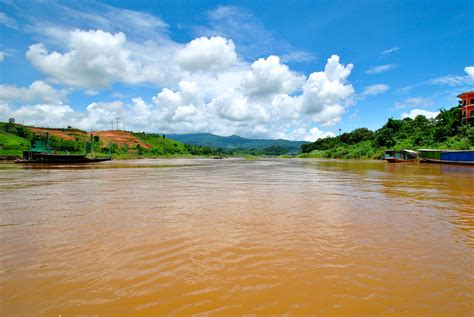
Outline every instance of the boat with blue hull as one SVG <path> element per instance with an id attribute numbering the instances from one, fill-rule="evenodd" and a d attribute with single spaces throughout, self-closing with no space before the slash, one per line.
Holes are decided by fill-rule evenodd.
<path id="1" fill-rule="evenodd" d="M 474 150 L 439 150 L 427 149 L 423 149 L 418 151 L 418 156 L 421 162 L 428 163 L 456 164 L 465 165 L 474 165 Z"/>

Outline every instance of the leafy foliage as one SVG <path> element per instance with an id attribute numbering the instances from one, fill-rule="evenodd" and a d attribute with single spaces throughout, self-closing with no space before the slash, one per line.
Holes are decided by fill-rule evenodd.
<path id="1" fill-rule="evenodd" d="M 2 130 L 10 134 L 15 135 L 19 137 L 31 140 L 33 138 L 33 134 L 30 130 L 25 127 L 20 125 L 16 125 L 13 118 L 10 118 L 9 122 L 7 123 L 0 123 L 0 130 Z"/>
<path id="2" fill-rule="evenodd" d="M 50 145 L 55 151 L 62 152 L 68 152 L 75 153 L 83 151 L 84 147 L 83 142 L 79 142 L 75 140 L 66 140 L 58 137 L 52 136 L 50 136 Z M 88 148 L 89 148 L 88 142 L 87 144 Z"/>
<path id="3" fill-rule="evenodd" d="M 454 107 L 448 110 L 441 109 L 439 115 L 433 119 L 428 119 L 421 115 L 414 118 L 395 119 L 390 118 L 383 127 L 374 132 L 364 128 L 360 128 L 336 137 L 330 137 L 318 140 L 312 143 L 301 145 L 302 157 L 345 158 L 379 158 L 385 149 L 392 148 L 397 150 L 406 149 L 433 148 L 456 149 L 462 150 L 469 149 L 474 147 L 474 127 L 461 124 L 461 112 L 459 107 Z"/>

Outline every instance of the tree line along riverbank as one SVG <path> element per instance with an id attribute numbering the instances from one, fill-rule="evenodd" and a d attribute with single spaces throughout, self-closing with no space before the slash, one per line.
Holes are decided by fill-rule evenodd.
<path id="1" fill-rule="evenodd" d="M 75 154 L 90 153 L 91 143 L 89 134 L 93 134 L 93 143 L 96 156 L 112 154 L 114 159 L 125 159 L 171 157 L 229 157 L 236 156 L 241 157 L 278 156 L 290 152 L 288 147 L 276 145 L 258 148 L 239 148 L 225 149 L 217 147 L 187 144 L 168 138 L 165 134 L 126 131 L 120 130 L 98 131 L 88 132 L 71 127 L 65 128 L 45 128 L 15 124 L 12 120 L 8 122 L 0 122 L 0 158 L 7 159 L 13 159 L 21 157 L 23 152 L 30 149 L 35 134 L 45 137 L 48 132 L 50 147 L 58 154 Z"/>
<path id="2" fill-rule="evenodd" d="M 366 158 L 373 159 L 380 158 L 386 149 L 393 149 L 397 150 L 408 149 L 416 150 L 424 148 L 439 149 L 464 150 L 474 149 L 474 126 L 462 124 L 460 107 L 454 107 L 447 110 L 442 108 L 439 113 L 434 119 L 428 119 L 424 116 L 420 115 L 414 118 L 395 119 L 391 118 L 378 130 L 372 131 L 366 128 L 359 128 L 335 137 L 330 137 L 319 139 L 312 143 L 301 145 L 302 153 L 299 157 L 306 158 L 331 158 L 354 159 Z"/>

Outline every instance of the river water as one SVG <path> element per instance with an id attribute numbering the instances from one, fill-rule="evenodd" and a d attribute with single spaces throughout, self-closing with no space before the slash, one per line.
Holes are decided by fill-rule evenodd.
<path id="1" fill-rule="evenodd" d="M 341 161 L 300 159 L 225 160 L 166 160 L 115 161 L 85 166 L 28 166 L 0 163 L 0 316 L 85 316 L 242 315 L 391 316 L 470 316 L 474 311 L 474 168 L 428 164 L 391 164 L 375 161 Z"/>

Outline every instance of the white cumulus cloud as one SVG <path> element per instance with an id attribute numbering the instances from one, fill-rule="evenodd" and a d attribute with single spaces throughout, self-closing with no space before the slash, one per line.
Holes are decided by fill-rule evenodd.
<path id="1" fill-rule="evenodd" d="M 94 89 L 107 87 L 111 83 L 115 81 L 121 81 L 127 83 L 136 83 L 142 81 L 139 62 L 131 58 L 131 52 L 124 45 L 126 41 L 126 36 L 122 33 L 113 34 L 99 30 L 93 31 L 84 31 L 76 30 L 70 33 L 69 47 L 69 51 L 63 54 L 56 51 L 49 53 L 41 42 L 30 46 L 26 54 L 27 58 L 31 61 L 34 66 L 57 81 L 72 86 Z"/>
<path id="2" fill-rule="evenodd" d="M 246 121 L 251 119 L 253 112 L 246 98 L 234 91 L 230 91 L 230 92 L 222 94 L 218 97 L 214 98 L 210 105 L 213 107 L 221 118 L 233 121 Z"/>
<path id="3" fill-rule="evenodd" d="M 218 36 L 212 37 L 202 37 L 194 39 L 183 48 L 176 53 L 176 62 L 184 69 L 192 72 L 203 71 L 219 71 L 227 68 L 233 65 L 237 60 L 237 55 L 235 51 L 234 41 Z"/>
<path id="4" fill-rule="evenodd" d="M 60 104 L 41 104 L 22 106 L 18 108 L 14 108 L 7 104 L 0 104 L 0 120 L 5 121 L 9 118 L 14 118 L 20 123 L 31 124 L 42 127 L 51 127 L 66 126 L 77 122 L 76 119 L 77 115 L 70 106 L 59 103 Z"/>
<path id="5" fill-rule="evenodd" d="M 440 113 L 438 112 L 434 112 L 421 109 L 412 109 L 411 111 L 407 113 L 407 112 L 402 113 L 401 118 L 410 118 L 414 119 L 416 116 L 421 115 L 422 115 L 429 119 L 434 118 Z"/>
<path id="6" fill-rule="evenodd" d="M 471 79 L 474 79 L 474 66 L 468 66 L 464 68 L 465 71 Z"/>
<path id="7" fill-rule="evenodd" d="M 287 94 L 293 93 L 305 80 L 304 76 L 295 73 L 289 70 L 288 66 L 280 63 L 280 58 L 272 55 L 265 59 L 261 57 L 251 65 L 251 70 L 245 76 L 242 83 L 242 87 L 247 94 L 257 96 L 280 93 Z"/>
<path id="8" fill-rule="evenodd" d="M 350 103 L 350 97 L 355 92 L 351 84 L 345 83 L 352 70 L 353 65 L 349 64 L 345 66 L 339 63 L 339 56 L 333 54 L 327 61 L 324 71 L 312 73 L 303 86 L 302 104 L 301 107 L 303 113 L 311 116 L 314 121 L 327 125 L 335 124 L 339 121 L 341 116 L 345 110 L 343 103 Z"/>
<path id="9" fill-rule="evenodd" d="M 35 81 L 28 87 L 18 87 L 14 85 L 0 85 L 0 100 L 7 103 L 14 102 L 19 102 L 30 103 L 35 102 L 54 103 L 58 103 L 62 101 L 66 97 L 67 93 L 65 90 L 58 90 L 42 81 Z"/>
<path id="10" fill-rule="evenodd" d="M 348 79 L 353 68 L 352 64 L 343 65 L 338 55 L 332 55 L 327 61 L 324 70 L 312 72 L 308 77 L 292 70 L 276 54 L 250 62 L 239 58 L 233 41 L 220 36 L 199 37 L 184 45 L 170 41 L 161 46 L 152 40 L 141 43 L 131 41 L 121 32 L 112 33 L 100 30 L 76 30 L 69 32 L 66 46 L 57 51 L 48 50 L 44 43 L 31 44 L 26 54 L 33 65 L 49 77 L 50 82 L 72 87 L 92 96 L 96 102 L 92 102 L 82 111 L 74 110 L 64 103 L 66 90 L 58 90 L 42 81 L 35 82 L 29 87 L 1 86 L 3 107 L 10 109 L 2 115 L 7 118 L 12 116 L 22 123 L 61 126 L 71 125 L 83 129 L 110 129 L 112 120 L 120 118 L 121 128 L 132 130 L 168 133 L 210 132 L 222 135 L 235 134 L 250 137 L 300 139 L 307 139 L 331 134 L 320 130 L 315 125 L 330 126 L 339 122 L 347 107 L 353 102 L 354 90 Z M 158 87 L 156 94 L 150 101 L 139 96 L 126 100 L 124 95 L 115 94 L 117 101 L 98 101 L 101 89 L 111 87 L 115 83 L 123 83 L 131 85 L 153 84 Z M 43 111 L 49 107 L 56 115 L 53 121 L 46 120 Z M 18 102 L 27 103 L 16 109 Z"/>
<path id="11" fill-rule="evenodd" d="M 309 130 L 309 135 L 305 136 L 303 139 L 303 140 L 312 142 L 317 140 L 329 137 L 333 137 L 336 135 L 332 132 L 327 132 L 323 131 L 316 127 L 314 127 Z"/>

